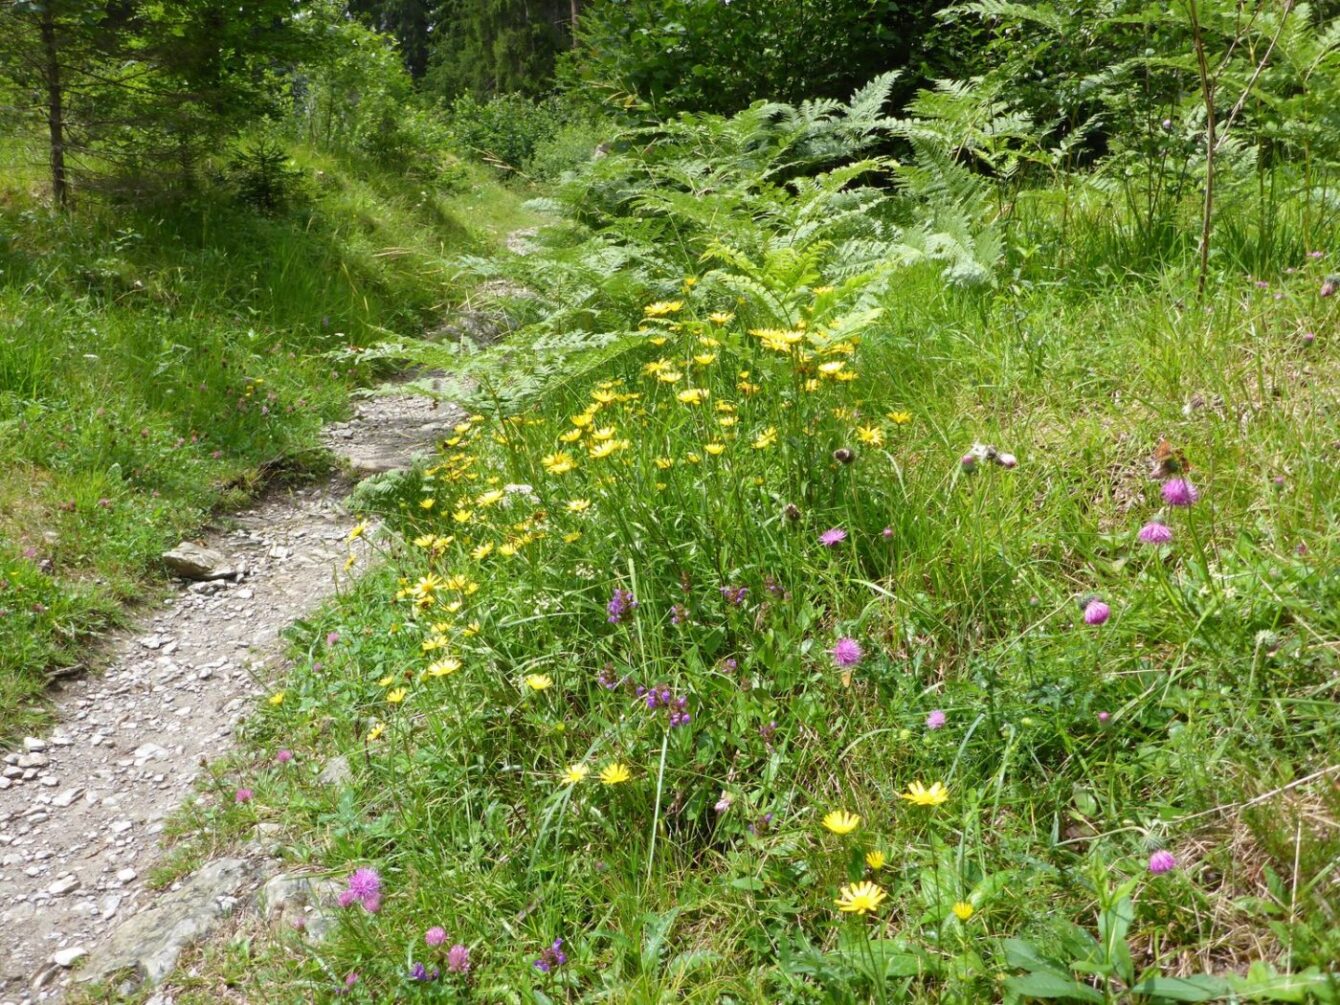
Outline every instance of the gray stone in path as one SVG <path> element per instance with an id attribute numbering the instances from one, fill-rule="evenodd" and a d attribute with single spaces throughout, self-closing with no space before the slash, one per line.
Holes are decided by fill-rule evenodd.
<path id="1" fill-rule="evenodd" d="M 249 864 L 244 859 L 226 858 L 210 862 L 184 882 L 178 890 L 167 894 L 120 926 L 95 951 L 78 975 L 81 982 L 99 980 L 123 971 L 132 971 L 137 982 L 157 983 L 171 971 L 185 948 L 209 934 L 237 904 L 237 898 L 248 878 Z"/>

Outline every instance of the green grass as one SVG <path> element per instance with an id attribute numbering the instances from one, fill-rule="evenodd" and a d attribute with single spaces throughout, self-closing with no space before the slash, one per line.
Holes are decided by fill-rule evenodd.
<path id="1" fill-rule="evenodd" d="M 527 220 L 516 198 L 480 173 L 469 172 L 462 185 L 444 188 L 379 167 L 297 149 L 298 197 L 285 212 L 267 217 L 234 200 L 220 184 L 131 205 L 90 194 L 64 215 L 44 203 L 36 149 L 10 139 L 0 149 L 0 464 L 7 474 L 0 486 L 0 737 L 13 736 L 40 719 L 46 672 L 85 662 L 89 638 L 121 619 L 124 604 L 156 589 L 158 553 L 200 526 L 211 511 L 254 492 L 267 472 L 315 470 L 325 463 L 316 443 L 320 424 L 342 413 L 350 390 L 373 376 L 370 367 L 331 361 L 333 351 L 424 331 L 460 293 L 445 263 L 449 256 L 490 249 L 500 233 Z"/>
<path id="2" fill-rule="evenodd" d="M 1064 245 L 1055 216 L 1027 220 L 1040 249 L 999 290 L 953 291 L 930 262 L 900 271 L 859 336 L 831 342 L 821 332 L 866 306 L 860 290 L 779 254 L 746 284 L 732 261 L 693 269 L 699 245 L 667 237 L 657 267 L 623 273 L 579 309 L 624 336 L 579 378 L 555 380 L 516 414 L 477 415 L 427 470 L 362 495 L 402 533 L 384 565 L 295 634 L 295 670 L 254 718 L 234 779 L 257 793 L 245 810 L 207 792 L 200 803 L 225 833 L 273 819 L 292 836 L 294 861 L 381 872 L 380 912 L 348 908 L 330 942 L 313 950 L 296 937 L 230 941 L 184 1001 L 228 988 L 281 1001 L 334 1000 L 347 973 L 359 978 L 346 1000 L 821 1002 L 1030 1001 L 1059 980 L 1072 1001 L 1224 1000 L 1233 974 L 1246 1000 L 1337 1000 L 1334 894 L 1340 846 L 1335 768 L 1340 601 L 1337 554 L 1337 304 L 1315 296 L 1332 259 L 1309 259 L 1282 241 L 1259 288 L 1230 255 L 1198 306 L 1191 252 L 1164 248 L 1158 273 L 1132 274 L 1110 220 L 1072 223 Z M 1163 436 L 1186 453 L 1200 498 L 1192 508 L 1165 507 L 1149 459 Z M 409 964 L 445 965 L 423 936 L 435 924 L 472 949 L 472 979 L 411 982 Z M 888 896 L 865 920 L 835 910 L 840 888 L 868 878 Z M 666 686 L 693 716 L 678 728 L 632 689 Z M 1019 455 L 1017 468 L 959 463 L 976 440 Z M 349 787 L 317 785 L 321 761 L 338 751 L 355 767 Z M 932 808 L 900 798 L 913 782 L 945 782 L 949 800 Z M 767 350 L 756 329 L 794 332 L 813 358 Z M 828 653 L 839 637 L 857 639 L 865 655 L 846 675 Z M 1168 547 L 1139 544 L 1138 528 L 1159 516 L 1174 530 Z M 631 589 L 639 605 L 621 624 L 606 620 L 614 589 Z M 1072 277 L 1064 262 L 1107 253 L 1112 272 Z M 531 964 L 559 936 L 570 962 L 547 975 Z M 1102 626 L 1085 625 L 1079 600 L 1098 594 L 1114 613 Z M 830 834 L 820 822 L 833 809 L 861 816 L 850 835 Z M 1170 849 L 1179 867 L 1155 877 L 1148 858 Z M 632 779 L 605 786 L 597 773 L 618 761 Z M 642 305 L 674 299 L 683 305 L 647 322 Z M 822 374 L 820 363 L 841 361 L 850 381 Z M 1273 972 L 1296 974 L 1306 990 L 1284 989 Z M 835 526 L 847 537 L 830 549 L 818 537 Z M 280 746 L 297 752 L 293 765 L 271 763 Z M 562 778 L 571 764 L 591 772 L 573 785 Z"/>

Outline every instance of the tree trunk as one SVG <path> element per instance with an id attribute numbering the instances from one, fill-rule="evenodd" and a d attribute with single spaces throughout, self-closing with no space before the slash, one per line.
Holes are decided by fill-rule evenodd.
<path id="1" fill-rule="evenodd" d="M 68 186 L 66 174 L 62 100 L 63 96 L 54 19 L 49 6 L 41 14 L 40 29 L 44 58 L 44 75 L 47 91 L 47 103 L 50 150 L 50 163 L 53 197 L 58 207 L 64 209 L 68 202 Z"/>
<path id="2" fill-rule="evenodd" d="M 579 8 L 579 0 L 570 0 L 570 38 L 572 47 L 575 48 L 577 44 L 577 39 L 576 32 L 578 20 Z"/>

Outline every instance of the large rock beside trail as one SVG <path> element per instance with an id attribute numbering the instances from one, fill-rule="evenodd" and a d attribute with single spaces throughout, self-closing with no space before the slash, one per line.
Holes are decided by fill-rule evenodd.
<path id="1" fill-rule="evenodd" d="M 243 859 L 225 858 L 210 862 L 184 881 L 178 889 L 163 896 L 154 904 L 136 914 L 114 931 L 105 943 L 95 951 L 79 974 L 79 981 L 101 980 L 121 971 L 132 971 L 136 982 L 158 983 L 172 970 L 184 948 L 210 933 L 237 904 L 240 893 L 247 880 L 249 864 Z"/>
<path id="2" fill-rule="evenodd" d="M 320 942 L 335 924 L 338 897 L 343 885 L 336 880 L 309 874 L 291 873 L 276 875 L 266 882 L 258 894 L 258 905 L 260 913 L 273 928 L 280 931 L 293 930 L 303 932 L 310 941 Z"/>
<path id="3" fill-rule="evenodd" d="M 163 562 L 176 574 L 184 578 L 199 581 L 223 579 L 235 577 L 237 572 L 220 552 L 185 541 L 162 555 Z"/>

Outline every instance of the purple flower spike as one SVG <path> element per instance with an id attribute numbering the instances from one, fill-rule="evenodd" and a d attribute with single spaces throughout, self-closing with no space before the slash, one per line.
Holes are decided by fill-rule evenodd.
<path id="1" fill-rule="evenodd" d="M 638 603 L 633 594 L 629 591 L 616 587 L 607 605 L 608 623 L 613 624 L 619 624 L 626 620 L 637 607 Z"/>
<path id="2" fill-rule="evenodd" d="M 926 727 L 931 730 L 937 730 L 945 726 L 947 721 L 947 714 L 942 710 L 936 709 L 929 713 L 926 722 Z"/>
<path id="3" fill-rule="evenodd" d="M 820 534 L 819 539 L 821 544 L 832 549 L 846 539 L 847 533 L 843 528 L 830 528 Z"/>
<path id="4" fill-rule="evenodd" d="M 1148 866 L 1150 872 L 1155 875 L 1161 875 L 1176 868 L 1177 862 L 1174 856 L 1166 850 L 1160 850 L 1155 852 L 1150 856 Z"/>
<path id="5" fill-rule="evenodd" d="M 1199 491 L 1187 479 L 1175 478 L 1164 482 L 1162 489 L 1162 495 L 1165 502 L 1170 506 L 1182 508 L 1189 507 L 1199 499 Z"/>

